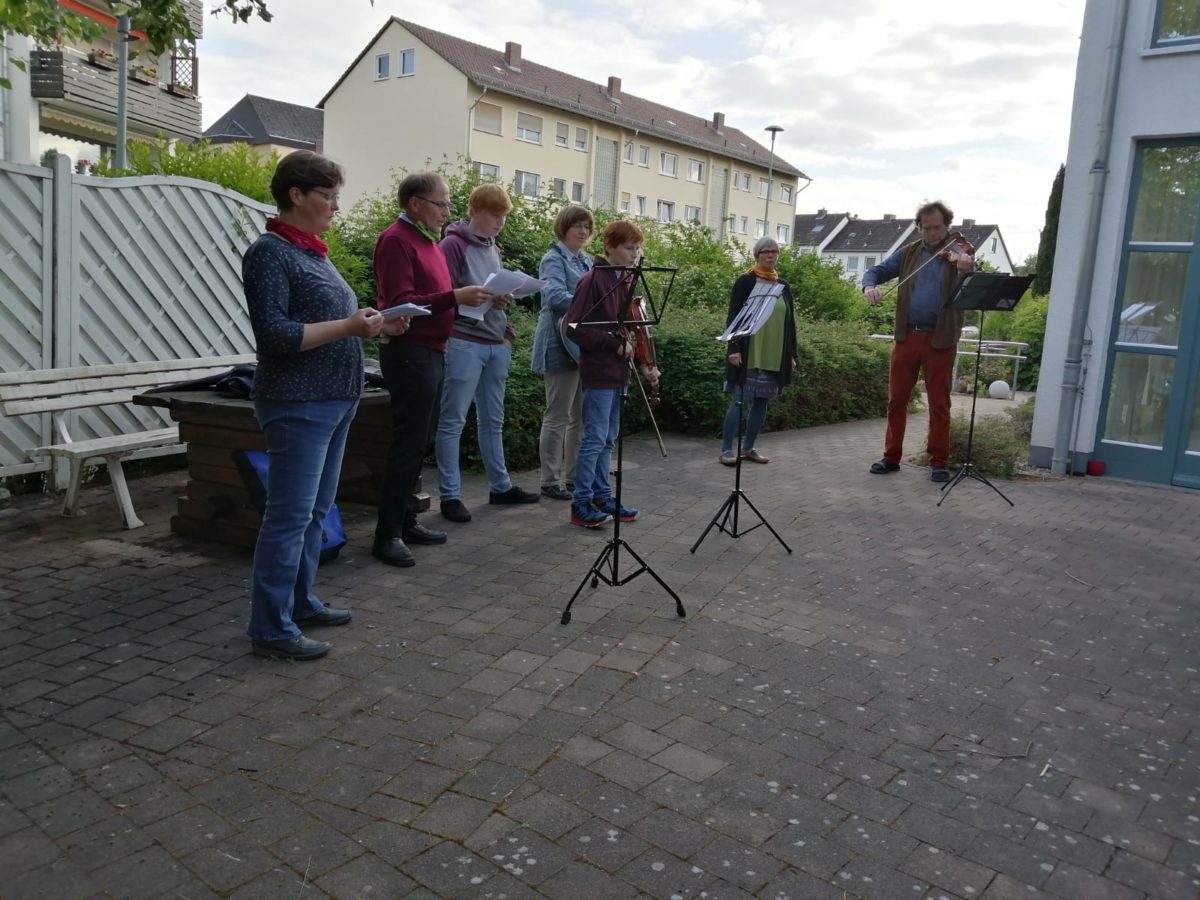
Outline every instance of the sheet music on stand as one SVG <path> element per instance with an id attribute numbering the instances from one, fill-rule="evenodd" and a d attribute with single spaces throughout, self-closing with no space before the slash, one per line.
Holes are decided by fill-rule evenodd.
<path id="1" fill-rule="evenodd" d="M 784 286 L 779 283 L 764 284 L 760 283 L 755 285 L 743 306 L 722 333 L 715 340 L 727 343 L 732 340 L 757 333 L 766 323 L 774 309 L 775 301 L 782 296 Z"/>

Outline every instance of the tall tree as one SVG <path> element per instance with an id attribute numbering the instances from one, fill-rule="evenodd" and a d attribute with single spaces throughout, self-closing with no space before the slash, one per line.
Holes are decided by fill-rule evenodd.
<path id="1" fill-rule="evenodd" d="M 1048 296 L 1050 292 L 1060 213 L 1065 172 L 1065 165 L 1060 165 L 1052 185 L 1045 216 L 1044 226 L 1041 232 L 1037 256 L 1037 268 L 1032 287 L 1035 294 L 1041 296 Z"/>

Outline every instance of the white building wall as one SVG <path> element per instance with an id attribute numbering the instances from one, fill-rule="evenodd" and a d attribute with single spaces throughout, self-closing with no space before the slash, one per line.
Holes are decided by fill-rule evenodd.
<path id="1" fill-rule="evenodd" d="M 1112 134 L 1109 143 L 1105 187 L 1089 303 L 1087 336 L 1092 343 L 1085 353 L 1086 371 L 1078 407 L 1078 427 L 1073 445 L 1075 454 L 1089 454 L 1094 448 L 1108 359 L 1107 352 L 1114 313 L 1122 245 L 1128 213 L 1133 161 L 1138 140 L 1200 135 L 1200 48 L 1193 45 L 1169 49 L 1150 49 L 1155 9 L 1155 0 L 1132 0 L 1122 48 L 1122 61 Z M 1105 0 L 1089 0 L 1085 13 L 1077 72 L 1050 304 L 1032 435 L 1032 462 L 1049 466 L 1062 402 L 1061 388 L 1071 319 L 1086 251 L 1087 213 L 1092 180 L 1089 174 L 1097 153 L 1107 49 L 1116 4 Z"/>

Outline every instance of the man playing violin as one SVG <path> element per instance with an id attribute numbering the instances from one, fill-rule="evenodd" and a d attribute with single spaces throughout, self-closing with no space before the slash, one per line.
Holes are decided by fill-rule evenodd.
<path id="1" fill-rule="evenodd" d="M 631 267 L 637 265 L 643 241 L 642 231 L 630 222 L 618 219 L 607 224 L 602 234 L 604 255 L 596 260 L 597 267 L 581 276 L 565 320 L 578 326 L 572 329 L 575 341 L 580 347 L 579 370 L 582 388 L 581 443 L 576 460 L 575 481 L 570 523 L 587 528 L 599 528 L 618 515 L 623 523 L 635 520 L 639 510 L 616 505 L 609 479 L 610 457 L 618 435 L 621 401 L 635 362 L 652 388 L 658 384 L 659 374 L 652 362 L 636 360 L 635 335 L 628 327 L 585 326 L 589 322 L 625 322 L 635 317 L 629 306 L 632 274 L 613 267 Z"/>
<path id="2" fill-rule="evenodd" d="M 948 460 L 950 445 L 950 394 L 952 373 L 963 322 L 963 312 L 947 307 L 964 276 L 975 269 L 974 248 L 959 235 L 948 232 L 954 213 L 939 200 L 920 205 L 914 220 L 920 236 L 863 274 L 863 291 L 870 305 L 876 305 L 885 297 L 878 285 L 898 277 L 893 349 L 889 369 L 887 424 L 883 457 L 871 465 L 870 473 L 887 474 L 899 470 L 909 401 L 919 373 L 923 371 L 929 406 L 929 429 L 927 444 L 933 482 L 949 481 Z"/>

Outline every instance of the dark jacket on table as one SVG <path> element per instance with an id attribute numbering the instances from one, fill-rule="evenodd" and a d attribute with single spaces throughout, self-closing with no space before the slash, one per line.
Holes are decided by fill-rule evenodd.
<path id="1" fill-rule="evenodd" d="M 571 337 L 580 347 L 579 369 L 582 387 L 586 389 L 610 389 L 624 387 L 630 380 L 630 365 L 626 357 L 617 355 L 617 351 L 625 341 L 628 329 L 616 326 L 592 327 L 582 325 L 571 330 Z M 615 269 L 599 270 L 594 268 L 581 277 L 567 312 L 568 323 L 613 322 L 620 320 L 629 294 L 628 275 L 619 279 Z M 602 257 L 596 257 L 595 266 L 607 266 L 608 262 Z"/>
<path id="2" fill-rule="evenodd" d="M 786 304 L 786 315 L 783 354 L 779 370 L 781 388 L 788 385 L 792 377 L 793 361 L 797 355 L 797 339 L 793 300 L 789 285 L 781 279 L 778 283 L 783 285 L 784 289 L 781 298 Z M 729 309 L 726 324 L 731 323 L 736 315 L 740 312 L 758 281 L 757 276 L 752 272 L 747 272 L 737 278 L 732 286 Z M 729 341 L 725 356 L 735 353 L 741 353 L 745 361 L 751 338 L 743 337 Z M 726 380 L 730 383 L 739 384 L 746 367 L 736 367 L 726 362 Z"/>

